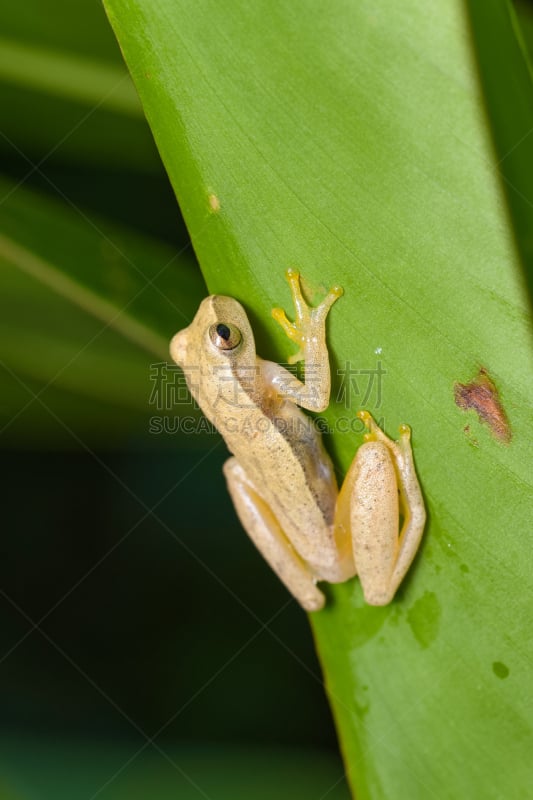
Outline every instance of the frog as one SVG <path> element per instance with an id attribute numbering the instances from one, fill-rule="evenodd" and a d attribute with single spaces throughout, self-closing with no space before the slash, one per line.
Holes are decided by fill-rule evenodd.
<path id="1" fill-rule="evenodd" d="M 222 436 L 232 456 L 222 466 L 228 489 L 241 525 L 264 558 L 302 608 L 310 613 L 322 609 L 326 599 L 319 583 L 342 583 L 358 575 L 366 604 L 379 607 L 390 603 L 412 564 L 423 535 L 427 515 L 411 449 L 411 428 L 401 424 L 398 441 L 391 440 L 366 409 L 355 414 L 366 432 L 339 490 L 333 465 L 314 418 L 305 412 L 322 413 L 330 404 L 331 376 L 325 324 L 331 308 L 344 291 L 334 285 L 315 307 L 304 298 L 299 270 L 290 268 L 286 273 L 294 307 L 294 321 L 290 321 L 282 309 L 274 308 L 271 315 L 298 350 L 287 363 L 305 362 L 303 379 L 283 365 L 258 357 L 251 325 L 242 304 L 230 296 L 212 295 L 204 299 L 190 325 L 174 335 L 170 344 L 170 356 L 183 371 L 189 389 L 204 414 Z"/>

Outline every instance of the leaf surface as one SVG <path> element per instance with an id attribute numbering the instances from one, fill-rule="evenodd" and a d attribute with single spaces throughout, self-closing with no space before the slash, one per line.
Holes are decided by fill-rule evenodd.
<path id="1" fill-rule="evenodd" d="M 374 412 L 393 436 L 402 422 L 412 424 L 415 459 L 430 514 L 423 549 L 394 603 L 386 608 L 365 607 L 357 580 L 328 590 L 330 605 L 312 619 L 350 780 L 358 798 L 467 797 L 526 797 L 530 782 L 531 708 L 525 692 L 530 662 L 529 604 L 533 555 L 527 543 L 531 517 L 530 431 L 532 383 L 529 308 L 513 224 L 507 210 L 477 70 L 466 7 L 459 1 L 426 5 L 415 2 L 246 3 L 205 0 L 190 4 L 164 0 L 106 0 L 105 4 L 181 206 L 210 291 L 236 296 L 249 309 L 261 356 L 283 359 L 290 349 L 270 317 L 271 306 L 290 307 L 283 269 L 298 266 L 313 298 L 334 282 L 344 286 L 345 296 L 331 312 L 329 336 L 335 384 L 327 419 L 333 431 L 327 442 L 343 473 L 361 439 L 353 416 L 362 404 Z M 471 382 L 483 367 L 496 387 L 513 433 L 509 445 L 497 440 L 473 411 L 460 410 L 454 402 L 454 384 Z M 516 55 L 518 44 L 508 29 L 502 30 L 505 57 Z"/>

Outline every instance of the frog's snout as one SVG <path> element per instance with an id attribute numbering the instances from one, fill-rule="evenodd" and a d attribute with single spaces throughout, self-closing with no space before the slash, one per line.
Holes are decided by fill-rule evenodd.
<path id="1" fill-rule="evenodd" d="M 187 346 L 187 329 L 184 329 L 175 334 L 170 343 L 170 353 L 172 358 L 179 366 L 183 366 L 185 361 Z"/>

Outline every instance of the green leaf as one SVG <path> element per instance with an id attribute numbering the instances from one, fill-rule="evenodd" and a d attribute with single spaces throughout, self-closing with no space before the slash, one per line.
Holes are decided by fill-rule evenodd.
<path id="1" fill-rule="evenodd" d="M 0 232 L 1 293 L 0 298 L 0 356 L 3 380 L 1 415 L 4 441 L 76 444 L 68 429 L 80 432 L 93 443 L 117 441 L 135 431 L 148 432 L 148 416 L 162 411 L 148 404 L 154 384 L 154 365 L 168 361 L 168 342 L 173 333 L 189 321 L 204 290 L 190 251 L 181 253 L 81 212 L 76 211 L 2 180 L 0 194 L 3 199 Z"/>
<path id="2" fill-rule="evenodd" d="M 108 11 L 178 198 L 210 290 L 236 296 L 249 309 L 262 356 L 285 358 L 287 344 L 269 316 L 272 305 L 290 306 L 283 269 L 297 265 L 313 293 L 340 282 L 346 295 L 332 310 L 329 336 L 335 385 L 327 420 L 334 430 L 329 442 L 339 465 L 346 471 L 360 438 L 353 419 L 360 404 L 374 410 L 392 436 L 403 421 L 413 425 L 415 457 L 430 516 L 422 552 L 393 604 L 386 608 L 365 607 L 357 580 L 329 590 L 329 607 L 311 618 L 351 783 L 358 798 L 467 797 L 526 797 L 530 786 L 531 708 L 527 695 L 532 554 L 526 543 L 531 519 L 530 433 L 532 425 L 528 302 L 512 228 L 494 154 L 465 6 L 459 0 L 427 6 L 414 0 L 315 4 L 203 0 L 192 5 L 166 0 L 105 0 Z M 465 413 L 454 402 L 454 384 L 472 381 L 482 366 L 494 382 L 513 431 L 509 445 L 497 440 L 472 411 Z M 518 58 L 515 36 L 508 26 L 500 31 L 502 58 Z M 382 369 L 382 395 L 368 380 Z M 490 4 L 503 14 L 503 3 Z"/>

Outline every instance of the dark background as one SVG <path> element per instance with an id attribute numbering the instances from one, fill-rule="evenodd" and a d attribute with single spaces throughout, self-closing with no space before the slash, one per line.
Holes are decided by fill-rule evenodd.
<path id="1" fill-rule="evenodd" d="M 21 731 L 129 735 L 136 732 L 117 707 L 152 736 L 178 711 L 178 717 L 166 727 L 163 736 L 187 740 L 238 741 L 335 747 L 335 736 L 305 615 L 269 571 L 240 527 L 226 493 L 221 468 L 227 454 L 222 442 L 211 452 L 145 452 L 132 448 L 121 453 L 3 452 L 4 517 L 0 585 L 5 595 L 0 606 L 3 656 L 0 662 L 0 697 L 2 721 Z M 109 702 L 64 653 L 115 702 Z M 169 496 L 155 510 L 158 520 L 147 513 L 171 489 Z"/>

